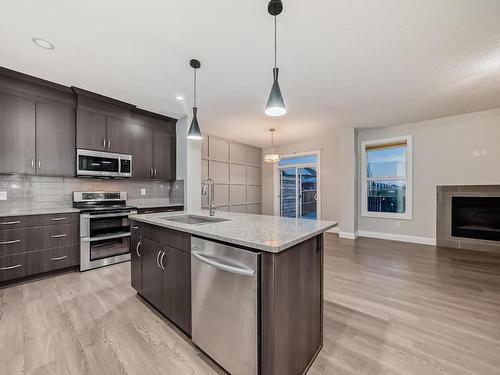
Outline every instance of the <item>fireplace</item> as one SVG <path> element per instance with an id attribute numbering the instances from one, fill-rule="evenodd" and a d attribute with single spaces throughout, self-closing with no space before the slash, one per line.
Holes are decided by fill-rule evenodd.
<path id="1" fill-rule="evenodd" d="M 457 237 L 488 240 L 495 241 L 500 241 L 500 197 L 474 197 L 452 196 L 451 231 L 452 236 Z"/>
<path id="2" fill-rule="evenodd" d="M 491 252 L 500 254 L 500 185 L 450 185 L 437 187 L 437 199 L 436 242 L 438 246 L 443 247 Z"/>

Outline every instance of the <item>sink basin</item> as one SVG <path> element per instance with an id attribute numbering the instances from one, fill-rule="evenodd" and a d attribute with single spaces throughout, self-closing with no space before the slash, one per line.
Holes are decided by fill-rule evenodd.
<path id="1" fill-rule="evenodd" d="M 158 218 L 166 221 L 171 221 L 185 224 L 194 225 L 198 225 L 218 223 L 218 222 L 231 221 L 228 219 L 210 217 L 191 215 L 178 215 L 180 216 L 162 217 Z"/>

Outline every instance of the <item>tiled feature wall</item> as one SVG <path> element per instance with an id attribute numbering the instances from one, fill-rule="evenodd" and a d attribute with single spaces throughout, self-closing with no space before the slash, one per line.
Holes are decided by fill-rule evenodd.
<path id="1" fill-rule="evenodd" d="M 202 181 L 207 177 L 211 177 L 215 183 L 215 203 L 222 210 L 236 212 L 261 214 L 262 210 L 261 163 L 261 149 L 251 146 L 210 135 L 203 138 L 202 153 Z M 207 196 L 202 196 L 202 207 L 208 207 Z"/>
<path id="2" fill-rule="evenodd" d="M 16 175 L 0 175 L 0 192 L 7 192 L 7 200 L 0 200 L 0 210 L 31 209 L 61 207 L 72 207 L 72 191 L 126 191 L 128 200 L 141 199 L 139 200 L 151 199 L 160 202 L 169 203 L 184 203 L 184 181 L 170 182 L 166 181 L 130 180 L 106 180 L 86 178 L 49 177 Z M 141 192 L 142 188 L 146 189 L 146 195 L 142 197 Z"/>

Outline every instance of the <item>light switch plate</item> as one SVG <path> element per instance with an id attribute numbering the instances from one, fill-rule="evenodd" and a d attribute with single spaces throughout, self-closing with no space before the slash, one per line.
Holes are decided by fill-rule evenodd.
<path id="1" fill-rule="evenodd" d="M 7 192 L 5 191 L 0 191 L 0 200 L 5 200 L 3 201 L 7 200 Z"/>
<path id="2" fill-rule="evenodd" d="M 141 190 L 141 194 L 142 196 L 146 195 L 146 189 L 142 188 Z"/>

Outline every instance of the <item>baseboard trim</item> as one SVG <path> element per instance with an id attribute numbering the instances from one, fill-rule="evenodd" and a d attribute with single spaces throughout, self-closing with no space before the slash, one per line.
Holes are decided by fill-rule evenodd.
<path id="1" fill-rule="evenodd" d="M 340 231 L 339 233 L 339 237 L 342 238 L 349 239 L 353 239 L 353 240 L 357 238 L 358 237 L 358 233 L 356 232 L 348 232 Z"/>
<path id="2" fill-rule="evenodd" d="M 361 237 L 365 237 L 397 241 L 415 243 L 419 244 L 432 245 L 436 245 L 436 239 L 434 238 L 415 236 L 404 235 L 388 233 L 367 231 L 358 231 L 358 235 Z"/>

